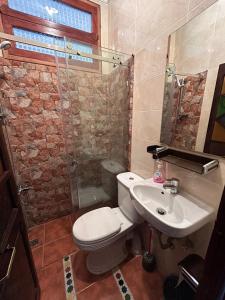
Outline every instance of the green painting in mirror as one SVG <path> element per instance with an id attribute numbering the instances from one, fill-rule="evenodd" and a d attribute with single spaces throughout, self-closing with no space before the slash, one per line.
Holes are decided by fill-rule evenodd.
<path id="1" fill-rule="evenodd" d="M 214 141 L 221 142 L 225 142 L 225 77 L 224 79 L 222 89 L 220 97 L 217 108 L 216 118 L 215 120 L 213 132 L 212 136 L 212 140 Z"/>

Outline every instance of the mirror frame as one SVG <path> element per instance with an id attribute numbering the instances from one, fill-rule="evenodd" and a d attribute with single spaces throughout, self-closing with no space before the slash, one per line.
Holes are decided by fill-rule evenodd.
<path id="1" fill-rule="evenodd" d="M 212 138 L 214 128 L 215 120 L 216 122 L 217 107 L 220 100 L 221 93 L 224 81 L 225 75 L 225 63 L 220 65 L 219 64 L 219 69 L 218 71 L 215 89 L 213 99 L 210 116 L 207 130 L 204 148 L 204 152 L 207 153 L 216 155 L 221 156 L 225 156 L 225 142 L 213 141 Z"/>

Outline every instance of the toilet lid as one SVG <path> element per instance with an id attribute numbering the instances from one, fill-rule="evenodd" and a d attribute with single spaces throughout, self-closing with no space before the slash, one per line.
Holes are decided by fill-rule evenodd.
<path id="1" fill-rule="evenodd" d="M 73 229 L 73 234 L 75 238 L 80 241 L 90 243 L 107 238 L 114 235 L 120 231 L 121 227 L 121 223 L 120 221 L 113 212 L 113 210 L 109 207 L 104 207 L 97 209 L 93 210 L 85 214 L 78 218 L 74 224 Z"/>
<path id="2" fill-rule="evenodd" d="M 102 167 L 106 170 L 112 174 L 115 174 L 116 175 L 120 173 L 125 172 L 126 169 L 118 162 L 113 160 L 108 160 L 106 159 L 101 162 Z"/>

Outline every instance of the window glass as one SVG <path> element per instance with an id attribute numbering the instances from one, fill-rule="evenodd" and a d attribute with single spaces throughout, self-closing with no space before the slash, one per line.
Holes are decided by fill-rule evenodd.
<path id="1" fill-rule="evenodd" d="M 50 35 L 19 28 L 15 27 L 13 27 L 13 34 L 20 37 L 44 43 L 58 46 L 64 48 L 64 39 L 62 38 Z M 56 55 L 60 57 L 64 57 L 67 55 L 63 52 L 56 52 L 53 50 L 22 43 L 18 42 L 16 42 L 16 48 L 28 51 L 32 51 L 54 56 Z M 72 49 L 91 54 L 93 51 L 91 46 L 85 45 L 77 42 L 71 41 L 70 44 Z M 71 55 L 71 58 L 74 59 L 86 62 L 93 62 L 92 58 L 87 58 L 76 55 Z"/>
<path id="2" fill-rule="evenodd" d="M 34 16 L 51 21 L 77 29 L 87 32 L 92 33 L 92 17 L 91 13 L 86 12 L 56 0 L 8 0 L 8 6 L 12 9 Z"/>

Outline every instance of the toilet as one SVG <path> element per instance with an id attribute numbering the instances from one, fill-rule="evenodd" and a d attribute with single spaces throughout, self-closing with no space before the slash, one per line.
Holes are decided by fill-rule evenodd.
<path id="1" fill-rule="evenodd" d="M 101 176 L 102 186 L 104 191 L 110 198 L 114 202 L 117 198 L 118 194 L 116 177 L 117 175 L 126 171 L 124 167 L 118 162 L 114 160 L 110 159 L 106 159 L 101 162 Z"/>
<path id="2" fill-rule="evenodd" d="M 118 189 L 118 207 L 114 208 L 104 207 L 93 210 L 83 215 L 76 220 L 73 226 L 73 237 L 76 244 L 81 250 L 89 252 L 86 261 L 87 267 L 90 273 L 97 274 L 102 274 L 114 268 L 126 258 L 128 253 L 125 246 L 126 240 L 132 237 L 132 229 L 138 224 L 142 222 L 142 218 L 139 216 L 134 207 L 129 192 L 129 187 L 135 182 L 143 180 L 143 178 L 131 172 L 128 172 L 117 175 Z"/>

